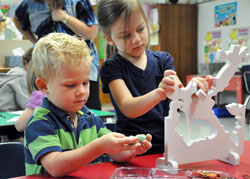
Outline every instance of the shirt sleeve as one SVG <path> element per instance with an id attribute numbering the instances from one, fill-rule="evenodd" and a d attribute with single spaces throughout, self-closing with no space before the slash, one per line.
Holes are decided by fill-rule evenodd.
<path id="1" fill-rule="evenodd" d="M 76 8 L 76 15 L 78 19 L 82 21 L 88 25 L 94 25 L 98 24 L 98 23 L 95 12 L 90 3 L 89 0 L 81 0 L 77 3 Z"/>
<path id="2" fill-rule="evenodd" d="M 29 100 L 26 106 L 35 109 L 33 108 L 40 107 L 42 103 L 42 98 L 46 96 L 45 94 L 40 91 L 34 91 L 30 96 Z"/>
<path id="3" fill-rule="evenodd" d="M 155 76 L 156 85 L 158 86 L 164 76 L 164 71 L 167 70 L 173 70 L 175 71 L 174 63 L 174 59 L 173 58 L 169 53 L 165 52 L 153 52 L 153 53 L 156 58 L 158 62 L 159 72 L 159 74 Z"/>
<path id="4" fill-rule="evenodd" d="M 20 23 L 23 30 L 25 31 L 31 26 L 30 24 L 29 15 L 28 8 L 28 4 L 26 0 L 22 1 L 20 5 L 17 8 L 15 12 L 15 14 L 17 17 Z"/>
<path id="5" fill-rule="evenodd" d="M 174 59 L 173 58 L 169 53 L 165 52 L 158 52 L 160 61 L 160 68 L 163 69 L 163 74 L 165 70 L 173 70 L 175 71 L 174 63 Z"/>
<path id="6" fill-rule="evenodd" d="M 33 114 L 32 118 L 33 119 L 29 121 L 25 130 L 25 134 L 26 146 L 28 147 L 34 161 L 38 164 L 40 164 L 39 160 L 41 156 L 49 152 L 57 151 L 62 152 L 61 144 L 60 143 L 60 139 L 57 133 L 57 129 L 54 123 L 50 120 L 41 115 L 42 113 L 46 113 L 48 109 L 42 108 L 36 108 L 36 109 Z M 39 110 L 39 112 L 35 111 Z"/>
<path id="7" fill-rule="evenodd" d="M 102 83 L 102 89 L 104 93 L 110 93 L 109 86 L 108 86 L 110 82 L 116 79 L 123 79 L 122 70 L 121 65 L 123 65 L 116 60 L 114 59 L 110 59 L 106 61 L 105 61 L 100 70 L 100 75 Z"/>

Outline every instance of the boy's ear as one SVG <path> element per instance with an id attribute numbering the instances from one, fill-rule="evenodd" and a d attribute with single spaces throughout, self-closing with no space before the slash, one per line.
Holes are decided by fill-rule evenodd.
<path id="1" fill-rule="evenodd" d="M 39 77 L 36 79 L 36 84 L 39 90 L 46 94 L 48 94 L 47 83 L 45 80 Z"/>
<path id="2" fill-rule="evenodd" d="M 102 35 L 104 39 L 106 42 L 107 43 L 112 46 L 114 46 L 114 43 L 111 37 L 110 37 L 105 34 Z"/>

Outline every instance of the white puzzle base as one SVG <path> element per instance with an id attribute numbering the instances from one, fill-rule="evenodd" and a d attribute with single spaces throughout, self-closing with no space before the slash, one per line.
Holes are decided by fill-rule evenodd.
<path id="1" fill-rule="evenodd" d="M 240 165 L 240 156 L 244 150 L 244 138 L 245 116 L 245 105 L 233 103 L 226 105 L 229 113 L 233 115 L 237 121 L 236 125 L 233 132 L 237 137 L 235 141 L 230 137 L 230 133 L 226 130 L 217 117 L 212 109 L 215 103 L 213 97 L 217 95 L 218 92 L 222 92 L 228 85 L 230 80 L 235 73 L 240 62 L 249 58 L 250 56 L 247 52 L 247 48 L 236 45 L 231 45 L 229 51 L 224 51 L 218 50 L 216 54 L 216 59 L 227 60 L 226 64 L 222 68 L 214 78 L 213 85 L 206 95 L 202 90 L 197 90 L 197 85 L 193 82 L 189 82 L 185 88 L 175 88 L 175 92 L 169 97 L 171 100 L 169 114 L 165 119 L 165 151 L 164 156 L 157 159 L 156 162 L 156 167 L 161 168 L 172 169 L 171 171 L 177 171 L 179 165 L 182 164 L 197 162 L 201 161 L 218 159 L 233 165 Z M 176 127 L 179 121 L 180 115 L 179 111 L 184 112 L 188 124 L 190 124 L 195 120 L 203 120 L 217 129 L 212 134 L 206 137 L 203 137 L 185 142 L 184 138 L 177 132 Z M 193 97 L 195 93 L 197 97 Z"/>

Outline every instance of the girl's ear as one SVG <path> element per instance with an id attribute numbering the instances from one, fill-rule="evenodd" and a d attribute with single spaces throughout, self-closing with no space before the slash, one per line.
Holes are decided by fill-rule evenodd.
<path id="1" fill-rule="evenodd" d="M 110 37 L 105 34 L 102 35 L 104 39 L 106 42 L 107 43 L 112 46 L 114 46 L 115 45 L 112 39 L 110 38 L 112 37 Z"/>
<path id="2" fill-rule="evenodd" d="M 47 82 L 43 79 L 39 77 L 36 79 L 36 84 L 39 90 L 46 94 L 48 94 Z"/>

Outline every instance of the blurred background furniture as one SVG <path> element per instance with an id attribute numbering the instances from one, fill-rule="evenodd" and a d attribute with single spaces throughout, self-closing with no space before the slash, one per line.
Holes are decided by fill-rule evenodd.
<path id="1" fill-rule="evenodd" d="M 150 49 L 157 51 L 164 51 L 168 52 L 173 56 L 175 69 L 179 77 L 183 84 L 185 84 L 186 76 L 192 74 L 197 74 L 197 26 L 198 10 L 197 5 L 181 4 L 156 4 L 157 8 L 159 12 L 158 20 L 159 24 L 159 44 L 150 47 Z"/>
<path id="2" fill-rule="evenodd" d="M 223 90 L 226 91 L 235 91 L 236 93 L 237 98 L 237 102 L 240 104 L 244 104 L 244 101 L 245 93 L 243 89 L 243 80 L 242 75 L 234 75 L 229 82 L 229 85 Z M 194 77 L 200 76 L 201 77 L 206 77 L 203 75 L 187 75 L 186 78 L 186 83 L 187 85 L 189 81 Z M 216 99 L 216 102 L 219 103 L 218 99 Z"/>
<path id="3" fill-rule="evenodd" d="M 246 95 L 248 95 L 244 103 L 245 106 L 246 104 L 246 123 L 249 124 L 250 118 L 250 108 L 248 108 L 248 104 L 250 99 L 250 65 L 244 65 L 244 67 L 243 65 L 241 69 L 242 73 L 243 83 L 243 88 L 245 92 Z"/>
<path id="4" fill-rule="evenodd" d="M 0 179 L 4 179 L 14 177 L 21 176 L 25 175 L 25 160 L 24 149 L 24 145 L 23 143 L 15 142 L 8 142 L 4 143 L 0 143 L 0 167 L 1 165 Z"/>

